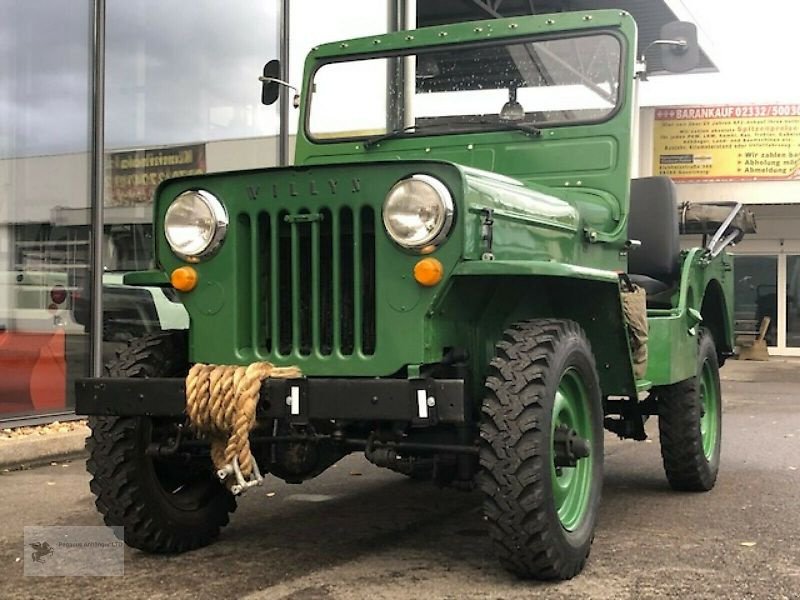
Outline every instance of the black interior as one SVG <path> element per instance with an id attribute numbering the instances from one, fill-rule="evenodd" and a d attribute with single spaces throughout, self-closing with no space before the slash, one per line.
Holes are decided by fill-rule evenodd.
<path id="1" fill-rule="evenodd" d="M 680 273 L 680 261 L 679 221 L 677 207 L 677 195 L 675 185 L 669 177 L 654 176 L 631 180 L 630 211 L 628 229 L 628 239 L 641 241 L 641 246 L 630 251 L 629 256 L 629 274 L 632 281 L 645 289 L 648 297 L 648 304 L 663 302 L 663 296 L 669 296 L 669 292 L 675 287 Z"/>

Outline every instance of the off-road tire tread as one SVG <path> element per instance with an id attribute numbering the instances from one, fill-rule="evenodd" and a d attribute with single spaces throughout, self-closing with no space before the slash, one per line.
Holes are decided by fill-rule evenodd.
<path id="1" fill-rule="evenodd" d="M 189 528 L 170 519 L 159 510 L 143 481 L 139 463 L 143 451 L 139 436 L 140 417 L 102 417 L 94 416 L 89 418 L 91 433 L 85 444 L 88 452 L 87 470 L 91 475 L 90 488 L 95 497 L 95 505 L 108 526 L 123 526 L 126 545 L 153 553 L 178 553 L 202 547 L 213 541 L 229 520 L 229 513 L 236 509 L 235 498 L 221 484 L 215 497 L 201 509 L 205 512 L 204 526 Z M 186 353 L 186 338 L 184 332 L 165 332 L 146 335 L 129 341 L 106 366 L 106 375 L 114 377 L 159 377 L 185 374 L 188 368 Z"/>
<path id="2" fill-rule="evenodd" d="M 541 430 L 541 424 L 546 423 L 546 408 L 542 402 L 546 392 L 545 381 L 559 340 L 569 335 L 580 336 L 590 350 L 590 345 L 579 325 L 569 320 L 551 319 L 536 319 L 515 324 L 504 332 L 503 338 L 497 345 L 495 358 L 491 361 L 486 382 L 487 393 L 482 405 L 480 457 L 481 469 L 478 484 L 484 495 L 484 513 L 499 560 L 506 569 L 521 577 L 551 580 L 572 578 L 584 568 L 589 552 L 578 558 L 560 555 L 553 543 L 548 528 L 548 510 L 545 486 L 551 486 L 550 476 L 541 479 L 541 463 L 548 458 L 549 434 Z"/>
<path id="3" fill-rule="evenodd" d="M 659 430 L 662 460 L 667 479 L 671 487 L 677 491 L 710 491 L 714 486 L 718 471 L 712 468 L 704 454 L 699 424 L 702 413 L 702 404 L 699 397 L 699 372 L 698 376 L 660 388 L 658 392 L 659 416 Z M 703 329 L 698 337 L 698 345 L 699 353 L 706 351 L 718 371 L 717 355 L 713 343 L 713 338 L 708 330 Z M 722 431 L 720 427 L 717 432 L 721 442 Z M 710 349 L 704 349 L 710 342 Z"/>

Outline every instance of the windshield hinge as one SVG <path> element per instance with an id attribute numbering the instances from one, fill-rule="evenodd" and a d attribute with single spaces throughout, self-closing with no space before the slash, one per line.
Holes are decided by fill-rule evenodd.
<path id="1" fill-rule="evenodd" d="M 494 221 L 493 217 L 494 211 L 490 208 L 484 208 L 480 210 L 481 220 L 481 239 L 483 250 L 481 257 L 481 260 L 488 261 L 494 260 L 493 247 L 493 229 Z"/>

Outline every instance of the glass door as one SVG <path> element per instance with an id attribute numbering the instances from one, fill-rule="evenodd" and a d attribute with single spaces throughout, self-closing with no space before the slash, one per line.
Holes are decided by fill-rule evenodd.
<path id="1" fill-rule="evenodd" d="M 778 346 L 778 255 L 749 256 L 745 255 L 735 255 L 735 291 L 734 295 L 735 329 L 737 335 L 747 335 L 757 332 L 765 318 L 769 318 L 770 323 L 767 331 L 766 340 L 769 347 Z"/>
<path id="2" fill-rule="evenodd" d="M 800 255 L 786 255 L 785 297 L 786 347 L 800 349 Z"/>

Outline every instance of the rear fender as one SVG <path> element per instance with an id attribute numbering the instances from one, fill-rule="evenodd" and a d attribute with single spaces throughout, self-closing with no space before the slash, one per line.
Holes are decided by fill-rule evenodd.
<path id="1" fill-rule="evenodd" d="M 714 338 L 720 358 L 729 355 L 733 348 L 733 331 L 731 305 L 725 299 L 732 297 L 733 278 L 731 258 L 724 253 L 710 260 L 702 248 L 693 248 L 686 253 L 682 266 L 677 306 L 670 309 L 648 309 L 650 336 L 648 345 L 649 355 L 647 378 L 655 385 L 668 385 L 693 377 L 696 373 L 697 337 L 701 326 L 709 328 Z"/>
<path id="2" fill-rule="evenodd" d="M 703 318 L 703 324 L 712 334 L 721 364 L 725 358 L 733 353 L 734 345 L 734 333 L 732 307 L 726 300 L 723 284 L 717 279 L 711 279 L 706 286 L 703 296 L 700 311 Z"/>

